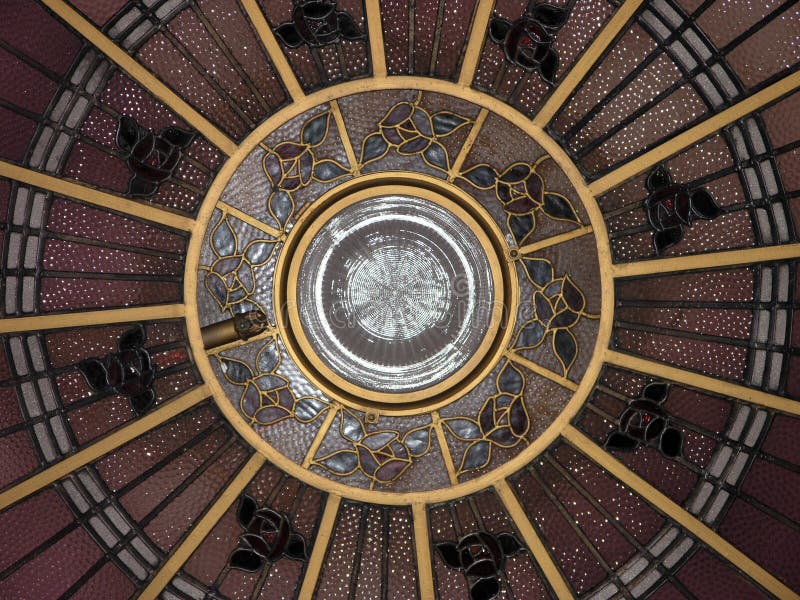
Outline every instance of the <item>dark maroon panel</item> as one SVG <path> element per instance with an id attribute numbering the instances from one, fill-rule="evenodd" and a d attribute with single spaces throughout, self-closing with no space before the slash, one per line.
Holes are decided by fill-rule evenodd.
<path id="1" fill-rule="evenodd" d="M 678 580 L 693 594 L 700 600 L 711 600 L 717 598 L 744 598 L 753 599 L 770 597 L 757 588 L 733 569 L 729 563 L 725 563 L 708 551 L 704 549 L 697 552 L 679 571 L 677 575 Z"/>

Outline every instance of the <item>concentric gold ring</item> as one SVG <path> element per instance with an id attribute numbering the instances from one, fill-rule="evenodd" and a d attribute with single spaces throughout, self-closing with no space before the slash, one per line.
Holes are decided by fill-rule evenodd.
<path id="1" fill-rule="evenodd" d="M 328 395 L 351 407 L 363 410 L 373 409 L 389 414 L 435 410 L 466 393 L 486 376 L 499 360 L 513 332 L 519 294 L 507 247 L 501 231 L 483 207 L 456 186 L 434 177 L 408 172 L 375 174 L 355 179 L 334 188 L 318 199 L 301 217 L 288 235 L 277 264 L 274 281 L 274 308 L 281 337 L 290 355 L 312 382 Z M 361 387 L 345 379 L 321 360 L 304 332 L 298 308 L 297 287 L 301 260 L 315 236 L 336 214 L 359 201 L 390 194 L 415 196 L 436 204 L 450 211 L 469 228 L 479 241 L 489 261 L 494 295 L 487 332 L 476 352 L 460 368 L 440 382 L 424 389 L 400 393 L 379 392 Z"/>

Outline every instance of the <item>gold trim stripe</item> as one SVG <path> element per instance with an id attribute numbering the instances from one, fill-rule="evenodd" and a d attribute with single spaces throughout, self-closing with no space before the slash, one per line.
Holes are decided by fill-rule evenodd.
<path id="1" fill-rule="evenodd" d="M 341 500 L 340 496 L 333 494 L 329 494 L 314 542 L 312 553 L 309 559 L 298 596 L 298 600 L 314 600 L 314 592 L 318 581 L 322 566 L 333 532 Z"/>
<path id="2" fill-rule="evenodd" d="M 419 593 L 421 599 L 426 600 L 435 598 L 432 564 L 432 559 L 430 549 L 429 528 L 427 511 L 425 503 L 414 503 L 412 506 L 412 512 L 415 550 L 416 556 Z"/>
<path id="3" fill-rule="evenodd" d="M 40 0 L 52 11 L 144 87 L 182 118 L 193 128 L 230 157 L 238 147 L 235 142 L 160 80 L 151 72 L 133 58 L 63 0 Z"/>
<path id="4" fill-rule="evenodd" d="M 448 181 L 452 182 L 460 175 L 462 167 L 478 136 L 483 126 L 488 115 L 488 110 L 484 108 L 480 111 L 473 124 L 467 137 L 450 169 L 448 176 Z"/>
<path id="5" fill-rule="evenodd" d="M 278 230 L 265 224 L 254 217 L 220 200 L 217 204 L 217 208 L 226 213 L 275 238 L 281 238 L 283 234 Z"/>
<path id="6" fill-rule="evenodd" d="M 302 465 L 305 469 L 309 468 L 319 448 L 324 440 L 340 410 L 338 404 L 331 403 L 328 409 L 328 413 L 325 417 L 311 444 L 308 449 Z"/>
<path id="7" fill-rule="evenodd" d="M 525 542 L 542 571 L 548 583 L 559 599 L 564 600 L 571 600 L 574 596 L 569 586 L 538 535 L 520 502 L 505 480 L 501 480 L 494 484 L 495 489 Z"/>
<path id="8" fill-rule="evenodd" d="M 519 248 L 519 254 L 524 255 L 531 254 L 540 250 L 576 239 L 588 234 L 592 233 L 593 229 L 591 225 L 582 227 L 557 235 L 528 244 Z"/>
<path id="9" fill-rule="evenodd" d="M 433 411 L 431 415 L 433 426 L 437 441 L 440 447 L 440 451 L 448 474 L 451 485 L 458 485 L 458 479 L 450 448 L 447 442 L 440 416 L 438 411 Z"/>
<path id="10" fill-rule="evenodd" d="M 544 105 L 533 119 L 533 123 L 540 127 L 545 127 L 551 120 L 600 59 L 604 52 L 628 23 L 644 0 L 625 0 L 597 35 L 592 43 L 583 53 L 566 74 L 547 100 Z"/>
<path id="11" fill-rule="evenodd" d="M 330 103 L 331 111 L 339 133 L 353 176 L 356 177 L 360 175 L 359 159 L 351 142 L 341 110 L 340 106 L 337 100 L 332 100 Z"/>
<path id="12" fill-rule="evenodd" d="M 254 27 L 279 77 L 282 81 L 294 102 L 306 96 L 292 68 L 280 46 L 256 0 L 241 0 L 241 4 Z"/>
<path id="13" fill-rule="evenodd" d="M 149 413 L 120 428 L 80 451 L 65 458 L 40 472 L 13 486 L 0 494 L 0 511 L 29 496 L 60 479 L 124 445 L 201 402 L 212 395 L 206 385 L 201 385 L 173 399 Z"/>
<path id="14" fill-rule="evenodd" d="M 550 380 L 573 392 L 578 389 L 578 384 L 562 376 L 531 361 L 512 350 L 508 350 L 505 355 L 509 360 L 525 367 L 533 372 Z"/>
<path id="15" fill-rule="evenodd" d="M 365 2 L 366 8 L 366 16 L 370 49 L 371 60 L 373 72 L 373 78 L 385 78 L 387 75 L 386 59 L 379 0 L 368 0 Z"/>
<path id="16" fill-rule="evenodd" d="M 792 400 L 765 392 L 668 365 L 666 364 L 611 350 L 606 350 L 605 355 L 605 362 L 612 365 L 629 369 L 660 378 L 672 380 L 678 383 L 724 396 L 734 398 L 752 404 L 780 411 L 789 414 L 800 415 L 800 402 Z"/>
<path id="17" fill-rule="evenodd" d="M 265 462 L 265 458 L 256 451 L 250 458 L 213 504 L 192 529 L 183 541 L 162 565 L 139 597 L 142 600 L 155 600 L 212 530 L 251 481 Z"/>
<path id="18" fill-rule="evenodd" d="M 22 183 L 49 191 L 62 196 L 72 198 L 96 206 L 116 211 L 132 217 L 138 218 L 184 231 L 192 231 L 194 224 L 193 219 L 159 208 L 152 204 L 134 201 L 117 195 L 97 190 L 85 185 L 69 181 L 12 164 L 6 161 L 0 160 L 0 176 L 15 180 Z"/>
<path id="19" fill-rule="evenodd" d="M 796 594 L 784 584 L 713 530 L 632 471 L 574 427 L 569 424 L 561 434 L 575 448 L 591 459 L 662 513 L 674 521 L 775 596 L 782 599 L 800 599 L 800 595 Z"/>
<path id="20" fill-rule="evenodd" d="M 800 243 L 715 252 L 676 257 L 663 258 L 615 264 L 611 267 L 613 278 L 621 278 L 707 268 L 718 268 L 772 261 L 792 259 L 800 257 Z"/>
<path id="21" fill-rule="evenodd" d="M 62 314 L 48 314 L 23 317 L 16 317 L 0 319 L 0 334 L 15 333 L 75 327 L 82 327 L 130 322 L 182 318 L 185 314 L 185 306 L 181 304 L 170 304 L 127 308 L 77 312 Z"/>
<path id="22" fill-rule="evenodd" d="M 634 159 L 628 161 L 620 167 L 591 183 L 588 187 L 595 197 L 600 196 L 632 177 L 645 171 L 657 163 L 666 159 L 699 142 L 733 122 L 755 111 L 800 87 L 800 72 L 795 72 L 770 85 L 685 131 L 672 137 L 667 141 Z"/>
<path id="23" fill-rule="evenodd" d="M 468 42 L 466 47 L 458 80 L 458 84 L 465 86 L 470 86 L 475 75 L 482 51 L 494 4 L 494 0 L 479 0 L 478 6 L 476 7 L 469 35 Z"/>

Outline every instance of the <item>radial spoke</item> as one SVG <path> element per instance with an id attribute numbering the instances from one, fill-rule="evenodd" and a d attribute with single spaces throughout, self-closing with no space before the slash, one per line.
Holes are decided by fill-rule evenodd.
<path id="1" fill-rule="evenodd" d="M 713 530 L 636 474 L 578 430 L 569 424 L 562 433 L 563 437 L 574 447 L 595 462 L 663 514 L 674 521 L 740 570 L 777 597 L 787 599 L 800 597 L 776 578 Z"/>
<path id="2" fill-rule="evenodd" d="M 338 405 L 332 403 L 328 409 L 328 413 L 326 416 L 308 449 L 302 465 L 305 468 L 309 468 L 313 460 L 327 433 L 330 429 L 339 411 Z"/>
<path id="3" fill-rule="evenodd" d="M 181 413 L 189 409 L 210 396 L 210 392 L 204 384 L 173 399 L 149 413 L 122 427 L 96 442 L 43 470 L 0 494 L 0 511 L 32 494 L 122 446 Z"/>
<path id="4" fill-rule="evenodd" d="M 435 598 L 430 546 L 429 527 L 426 505 L 421 503 L 416 503 L 412 505 L 412 511 L 414 531 L 414 539 L 416 558 L 419 589 L 419 597 L 423 599 Z"/>
<path id="5" fill-rule="evenodd" d="M 358 159 L 347 130 L 339 104 L 335 99 L 330 102 L 331 111 L 337 126 L 338 131 L 353 175 L 358 176 L 360 172 Z"/>
<path id="6" fill-rule="evenodd" d="M 509 360 L 527 368 L 535 373 L 548 379 L 574 392 L 579 387 L 576 383 L 562 376 L 557 373 L 545 368 L 513 351 L 507 351 L 506 356 Z"/>
<path id="7" fill-rule="evenodd" d="M 800 415 L 800 402 L 715 378 L 674 367 L 658 362 L 611 350 L 606 350 L 604 361 L 609 364 L 633 370 L 662 379 L 666 379 L 695 388 L 740 400 L 744 402 L 769 408 L 794 415 Z"/>
<path id="8" fill-rule="evenodd" d="M 0 319 L 0 334 L 58 329 L 143 321 L 172 319 L 184 317 L 186 307 L 182 304 L 169 304 L 104 310 L 76 312 L 64 314 L 48 314 Z"/>
<path id="9" fill-rule="evenodd" d="M 237 144 L 162 82 L 151 72 L 139 63 L 63 0 L 41 0 L 50 9 L 138 82 L 212 143 L 229 156 L 236 152 Z"/>
<path id="10" fill-rule="evenodd" d="M 735 121 L 744 117 L 800 87 L 800 71 L 787 76 L 726 109 L 717 113 L 684 132 L 671 137 L 667 141 L 635 158 L 590 184 L 589 189 L 597 198 L 632 177 L 647 170 L 656 164 L 694 145 Z"/>
<path id="11" fill-rule="evenodd" d="M 663 258 L 616 264 L 612 267 L 612 277 L 619 278 L 710 268 L 718 268 L 780 260 L 794 259 L 800 256 L 800 243 L 713 252 L 686 256 Z"/>
<path id="12" fill-rule="evenodd" d="M 459 76 L 458 83 L 465 86 L 470 86 L 474 78 L 484 43 L 489 24 L 489 22 L 494 4 L 494 0 L 479 0 L 477 7 L 476 7 L 467 45 L 463 57 L 461 70 Z"/>
<path id="13" fill-rule="evenodd" d="M 380 9 L 380 3 L 376 0 L 366 2 L 366 13 L 373 77 L 378 78 L 386 78 L 387 72 L 384 42 Z"/>
<path id="14" fill-rule="evenodd" d="M 138 598 L 145 600 L 154 600 L 168 584 L 223 516 L 229 508 L 251 481 L 265 462 L 265 458 L 260 453 L 255 453 L 240 470 L 236 476 L 227 486 L 209 509 L 191 530 L 185 539 L 175 550 L 157 572 Z"/>
<path id="15" fill-rule="evenodd" d="M 592 233 L 593 230 L 591 226 L 584 226 L 567 232 L 540 240 L 526 245 L 519 248 L 519 254 L 524 255 L 531 254 L 544 249 L 579 238 L 585 235 Z"/>
<path id="16" fill-rule="evenodd" d="M 233 206 L 222 201 L 220 201 L 216 204 L 218 209 L 230 215 L 275 238 L 282 238 L 282 233 L 278 230 L 265 224 L 256 218 L 238 209 Z"/>
<path id="17" fill-rule="evenodd" d="M 462 167 L 482 128 L 488 115 L 488 109 L 482 109 L 476 118 L 465 141 L 452 165 L 447 179 L 452 182 L 460 175 Z"/>
<path id="18" fill-rule="evenodd" d="M 451 485 L 456 485 L 458 481 L 456 469 L 451 455 L 449 446 L 446 439 L 438 411 L 434 411 L 432 414 L 433 426 L 445 465 Z"/>
<path id="19" fill-rule="evenodd" d="M 113 210 L 134 217 L 185 231 L 191 231 L 194 225 L 194 220 L 160 208 L 152 204 L 130 200 L 114 194 L 103 192 L 87 186 L 14 165 L 8 162 L 0 160 L 0 176 L 5 177 L 67 197 L 73 198 L 89 204 Z"/>
<path id="20" fill-rule="evenodd" d="M 548 583 L 559 599 L 568 600 L 574 597 L 572 592 L 530 521 L 518 499 L 505 480 L 501 480 L 495 484 L 495 488 L 504 505 L 545 577 Z"/>
<path id="21" fill-rule="evenodd" d="M 342 497 L 334 494 L 329 494 L 314 542 L 313 549 L 307 565 L 300 590 L 298 596 L 298 600 L 313 600 L 323 561 L 332 535 Z"/>
<path id="22" fill-rule="evenodd" d="M 261 40 L 279 77 L 282 81 L 293 100 L 302 99 L 305 95 L 292 68 L 280 46 L 256 0 L 241 0 L 242 5 Z"/>
<path id="23" fill-rule="evenodd" d="M 628 23 L 644 0 L 625 0 L 595 38 L 593 42 L 584 52 L 562 79 L 533 120 L 534 124 L 540 127 L 546 126 L 603 55 L 605 51 Z"/>

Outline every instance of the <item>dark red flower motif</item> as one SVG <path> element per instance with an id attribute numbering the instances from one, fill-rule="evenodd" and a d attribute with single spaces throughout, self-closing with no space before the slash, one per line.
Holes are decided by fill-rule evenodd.
<path id="1" fill-rule="evenodd" d="M 358 457 L 361 470 L 368 476 L 381 483 L 388 483 L 400 476 L 412 463 L 411 453 L 408 448 L 399 438 L 397 432 L 391 431 L 376 431 L 365 436 L 354 444 Z"/>
<path id="2" fill-rule="evenodd" d="M 495 182 L 497 196 L 503 204 L 506 211 L 511 214 L 516 215 L 526 214 L 543 205 L 544 195 L 544 183 L 540 175 L 528 163 L 515 163 L 507 168 L 503 173 L 498 176 Z"/>
<path id="3" fill-rule="evenodd" d="M 669 386 L 661 381 L 646 385 L 643 389 L 639 398 L 632 401 L 621 416 L 618 431 L 612 432 L 607 439 L 605 444 L 608 449 L 614 450 L 631 451 L 643 445 L 647 445 L 658 448 L 666 457 L 674 458 L 680 454 L 683 440 L 681 432 L 669 425 L 669 416 L 662 406 L 668 395 Z"/>
<path id="4" fill-rule="evenodd" d="M 457 543 L 449 542 L 439 543 L 436 547 L 442 560 L 451 568 L 463 571 L 466 577 L 471 578 L 470 593 L 472 600 L 489 600 L 495 597 L 501 591 L 498 577 L 504 566 L 505 559 L 521 551 L 523 547 L 514 535 L 510 533 L 501 533 L 496 535 L 483 531 L 468 534 Z"/>
<path id="5" fill-rule="evenodd" d="M 95 391 L 112 391 L 129 399 L 135 413 L 140 416 L 146 413 L 155 402 L 155 394 L 152 388 L 156 369 L 147 350 L 143 346 L 146 341 L 146 333 L 144 327 L 140 324 L 121 336 L 118 345 L 118 352 L 107 355 L 103 361 L 93 358 L 84 360 L 78 367 L 90 387 Z"/>
<path id="6" fill-rule="evenodd" d="M 500 18 L 493 18 L 490 24 L 490 38 L 502 46 L 507 60 L 511 63 L 527 71 L 538 71 L 544 80 L 552 84 L 558 67 L 558 55 L 552 47 L 557 32 L 566 21 L 569 15 L 568 9 L 546 4 L 538 4 L 533 6 L 521 17 L 513 22 Z"/>
<path id="7" fill-rule="evenodd" d="M 258 509 L 256 501 L 250 496 L 245 495 L 241 497 L 237 517 L 238 522 L 246 530 L 239 538 L 240 547 L 231 554 L 229 561 L 231 567 L 251 572 L 260 569 L 265 562 L 272 563 L 284 557 L 296 560 L 307 560 L 305 540 L 298 534 L 293 533 L 288 517 L 268 508 Z"/>
<path id="8" fill-rule="evenodd" d="M 499 446 L 509 448 L 514 446 L 523 439 L 529 428 L 530 421 L 521 395 L 500 394 L 490 398 L 484 405 L 478 416 L 478 420 L 482 435 Z"/>
<path id="9" fill-rule="evenodd" d="M 692 221 L 697 219 L 710 220 L 720 215 L 722 211 L 708 191 L 701 188 L 692 190 L 688 186 L 674 183 L 670 174 L 663 166 L 659 165 L 648 176 L 646 186 L 649 194 L 643 205 L 647 213 L 649 222 L 654 231 L 654 246 L 657 254 L 681 241 L 684 227 L 692 227 Z"/>
<path id="10" fill-rule="evenodd" d="M 363 38 L 364 34 L 359 30 L 352 16 L 345 12 L 336 10 L 336 0 L 300 0 L 294 8 L 291 21 L 279 25 L 274 31 L 278 38 L 287 46 L 291 48 L 296 48 L 304 44 L 314 47 L 318 47 L 337 42 L 341 39 L 348 40 L 355 40 Z"/>
<path id="11" fill-rule="evenodd" d="M 134 196 L 148 196 L 154 194 L 162 183 L 171 177 L 182 156 L 182 151 L 194 140 L 195 134 L 171 126 L 156 134 L 151 130 L 141 127 L 133 118 L 122 115 L 119 120 L 116 138 L 116 145 L 126 153 L 127 164 L 133 174 L 129 182 L 128 194 Z"/>
<path id="12" fill-rule="evenodd" d="M 400 102 L 379 122 L 380 131 L 386 141 L 390 144 L 397 147 L 397 152 L 406 155 L 414 155 L 425 151 L 433 143 L 434 129 L 430 115 L 423 109 L 416 105 L 408 102 Z"/>

